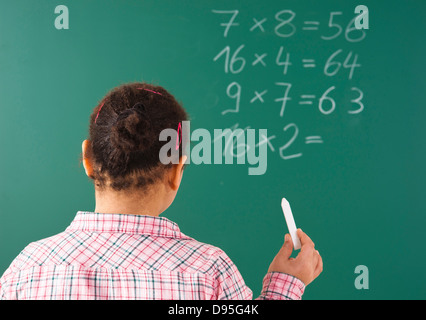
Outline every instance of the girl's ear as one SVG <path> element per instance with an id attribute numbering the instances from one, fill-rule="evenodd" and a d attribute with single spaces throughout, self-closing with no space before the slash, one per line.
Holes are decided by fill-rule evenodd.
<path id="1" fill-rule="evenodd" d="M 169 184 L 172 189 L 172 190 L 177 191 L 180 185 L 183 173 L 183 167 L 186 161 L 187 157 L 188 156 L 182 156 L 180 159 L 178 164 L 174 164 L 170 170 L 169 177 Z"/>
<path id="2" fill-rule="evenodd" d="M 91 159 L 87 157 L 88 152 L 87 151 L 89 147 L 90 141 L 86 139 L 86 140 L 83 141 L 82 146 L 82 159 L 83 165 L 85 169 L 86 175 L 90 177 L 93 175 L 93 169 L 92 164 L 90 160 Z"/>

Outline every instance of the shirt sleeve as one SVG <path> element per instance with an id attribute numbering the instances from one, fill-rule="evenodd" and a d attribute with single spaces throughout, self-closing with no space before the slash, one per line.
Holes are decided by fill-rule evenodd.
<path id="1" fill-rule="evenodd" d="M 263 286 L 261 294 L 257 299 L 260 300 L 300 300 L 304 292 L 305 286 L 303 282 L 297 278 L 288 274 L 279 272 L 268 272 L 265 276 L 263 280 Z"/>
<path id="2" fill-rule="evenodd" d="M 216 295 L 216 299 L 221 300 L 253 300 L 253 294 L 251 288 L 247 287 L 238 269 L 228 256 L 222 251 L 216 261 L 216 276 L 215 281 L 216 285 L 215 289 Z M 268 272 L 263 279 L 263 285 L 261 295 L 255 300 L 300 300 L 303 294 L 305 287 L 304 283 L 300 280 L 288 274 L 277 272 Z"/>

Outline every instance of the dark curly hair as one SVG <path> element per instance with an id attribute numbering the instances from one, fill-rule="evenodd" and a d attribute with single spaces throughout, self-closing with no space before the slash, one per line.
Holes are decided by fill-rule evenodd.
<path id="1" fill-rule="evenodd" d="M 159 153 L 162 146 L 167 142 L 159 141 L 160 132 L 164 129 L 171 128 L 177 129 L 180 122 L 188 119 L 188 115 L 180 103 L 167 91 L 163 87 L 140 82 L 124 84 L 112 89 L 100 102 L 94 109 L 90 117 L 89 134 L 89 146 L 85 156 L 91 160 L 93 168 L 93 174 L 89 176 L 101 190 L 108 186 L 114 190 L 119 190 L 145 187 L 162 177 L 166 168 L 170 168 L 173 164 L 163 165 L 159 159 Z M 179 155 L 183 154 L 184 145 L 180 144 Z"/>

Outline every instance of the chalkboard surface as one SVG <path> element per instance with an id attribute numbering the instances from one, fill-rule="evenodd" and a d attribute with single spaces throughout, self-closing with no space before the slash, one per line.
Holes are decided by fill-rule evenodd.
<path id="1" fill-rule="evenodd" d="M 425 206 L 426 157 L 425 22 L 426 3 L 422 1 L 220 1 L 82 1 L 53 1 L 4 1 L 0 7 L 0 273 L 4 272 L 11 262 L 28 243 L 64 231 L 79 210 L 94 211 L 94 190 L 79 163 L 81 143 L 87 136 L 89 115 L 100 99 L 112 88 L 125 82 L 146 81 L 162 85 L 181 101 L 191 116 L 191 129 L 204 128 L 213 133 L 214 129 L 267 129 L 267 136 L 259 143 L 267 145 L 267 171 L 261 175 L 248 175 L 249 164 L 189 164 L 175 203 L 162 215 L 176 222 L 185 234 L 222 248 L 235 263 L 256 297 L 260 292 L 262 280 L 287 231 L 280 205 L 282 196 L 290 202 L 296 224 L 311 236 L 324 260 L 324 271 L 306 290 L 303 299 L 426 299 Z M 368 8 L 368 29 L 357 29 L 355 8 L 361 4 Z"/>

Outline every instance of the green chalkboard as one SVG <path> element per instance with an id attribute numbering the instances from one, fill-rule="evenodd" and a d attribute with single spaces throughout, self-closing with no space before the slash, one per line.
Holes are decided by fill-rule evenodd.
<path id="1" fill-rule="evenodd" d="M 324 260 L 324 272 L 306 290 L 304 299 L 426 299 L 425 253 L 426 109 L 425 104 L 426 44 L 424 40 L 426 3 L 422 1 L 269 1 L 191 1 L 159 0 L 61 1 L 68 14 L 66 20 L 56 1 L 3 1 L 0 7 L 0 272 L 4 272 L 11 262 L 28 243 L 64 231 L 79 210 L 94 211 L 94 190 L 79 162 L 82 141 L 87 137 L 89 115 L 100 99 L 112 88 L 125 82 L 146 81 L 162 85 L 181 101 L 191 116 L 191 129 L 204 128 L 213 134 L 214 129 L 267 129 L 267 171 L 261 175 L 248 175 L 249 164 L 189 164 L 176 200 L 163 215 L 176 222 L 185 234 L 222 248 L 236 264 L 255 296 L 260 293 L 262 279 L 280 246 L 287 229 L 280 205 L 283 196 L 291 203 L 296 224 L 311 236 Z M 356 22 L 368 23 L 369 29 L 356 29 L 355 9 L 360 3 L 368 7 L 368 20 Z M 357 287 L 358 265 L 368 268 L 368 289 Z"/>

